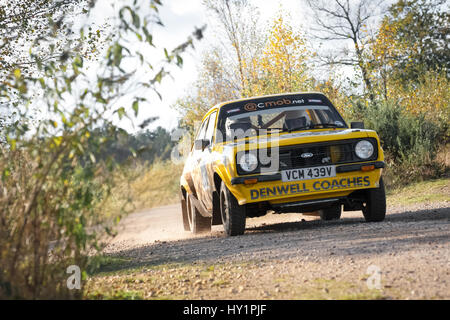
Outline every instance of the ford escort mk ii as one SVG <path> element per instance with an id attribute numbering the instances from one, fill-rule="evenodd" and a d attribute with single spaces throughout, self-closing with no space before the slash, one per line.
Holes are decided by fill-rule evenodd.
<path id="1" fill-rule="evenodd" d="M 384 167 L 384 156 L 377 133 L 372 130 L 366 130 L 362 122 L 354 122 L 349 126 L 326 96 L 320 93 L 298 93 L 258 97 L 221 103 L 207 112 L 198 131 L 191 151 L 186 161 L 180 181 L 180 194 L 184 229 L 196 233 L 211 230 L 212 225 L 223 224 L 225 233 L 230 236 L 244 234 L 246 218 L 263 216 L 268 213 L 302 213 L 308 215 L 318 215 L 325 220 L 339 219 L 342 211 L 361 210 L 367 222 L 383 221 L 386 210 L 385 191 L 381 175 Z"/>

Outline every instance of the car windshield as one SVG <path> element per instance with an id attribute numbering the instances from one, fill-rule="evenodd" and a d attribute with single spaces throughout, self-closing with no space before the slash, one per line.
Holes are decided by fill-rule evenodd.
<path id="1" fill-rule="evenodd" d="M 241 136 L 245 133 L 246 136 L 250 136 L 257 135 L 261 133 L 286 132 L 315 129 L 328 128 L 347 128 L 339 114 L 333 109 L 326 105 L 292 105 L 294 106 L 264 109 L 228 116 L 224 122 L 225 133 L 228 138 Z"/>

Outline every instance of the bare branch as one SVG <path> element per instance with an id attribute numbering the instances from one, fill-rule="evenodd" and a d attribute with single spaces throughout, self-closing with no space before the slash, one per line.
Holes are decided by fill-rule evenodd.
<path id="1" fill-rule="evenodd" d="M 307 2 L 314 12 L 314 16 L 317 27 L 311 29 L 316 33 L 314 37 L 321 40 L 331 41 L 342 40 L 352 40 L 353 44 L 353 51 L 349 54 L 355 57 L 350 59 L 348 50 L 343 50 L 338 47 L 334 50 L 334 56 L 328 57 L 322 62 L 326 65 L 333 65 L 354 66 L 360 69 L 362 74 L 365 86 L 372 101 L 373 99 L 371 79 L 369 77 L 367 56 L 365 50 L 367 50 L 366 39 L 370 36 L 366 29 L 366 25 L 377 13 L 370 8 L 369 1 L 365 0 L 353 1 L 351 4 L 349 0 L 334 0 L 333 2 L 316 0 L 307 0 Z M 382 0 L 375 5 L 381 6 Z"/>

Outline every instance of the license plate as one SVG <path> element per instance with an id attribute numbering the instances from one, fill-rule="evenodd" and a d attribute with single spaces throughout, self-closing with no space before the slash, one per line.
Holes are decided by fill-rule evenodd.
<path id="1" fill-rule="evenodd" d="M 281 171 L 282 177 L 282 181 L 284 182 L 316 179 L 321 178 L 336 177 L 336 166 L 321 166 L 319 167 L 303 168 L 299 169 L 285 170 Z"/>

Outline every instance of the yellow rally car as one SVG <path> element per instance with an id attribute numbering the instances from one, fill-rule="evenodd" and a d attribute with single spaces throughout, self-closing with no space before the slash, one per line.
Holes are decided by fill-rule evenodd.
<path id="1" fill-rule="evenodd" d="M 385 191 L 381 174 L 384 167 L 384 155 L 376 132 L 364 129 L 363 122 L 352 122 L 350 128 L 326 96 L 320 93 L 296 93 L 249 98 L 222 103 L 210 109 L 206 114 L 196 135 L 192 150 L 186 161 L 180 181 L 181 188 L 180 193 L 184 228 L 195 233 L 211 230 L 211 225 L 223 224 L 225 233 L 230 236 L 244 234 L 246 217 L 259 217 L 269 212 L 280 213 L 293 212 L 320 216 L 323 220 L 339 219 L 342 211 L 362 210 L 366 222 L 381 221 L 385 218 L 386 206 Z"/>

